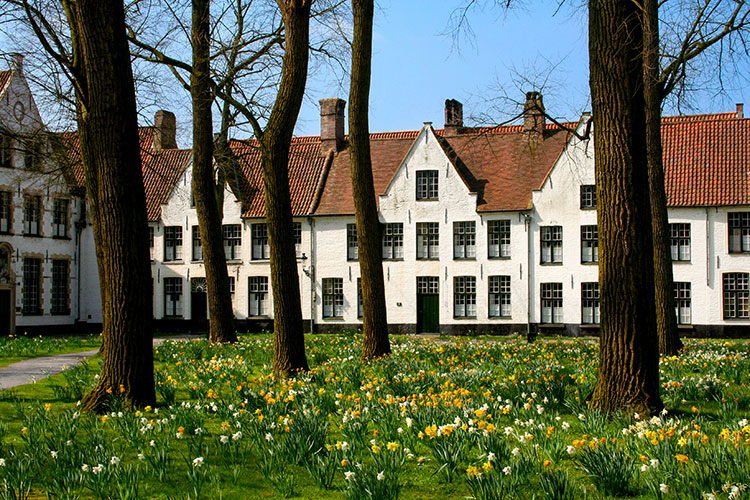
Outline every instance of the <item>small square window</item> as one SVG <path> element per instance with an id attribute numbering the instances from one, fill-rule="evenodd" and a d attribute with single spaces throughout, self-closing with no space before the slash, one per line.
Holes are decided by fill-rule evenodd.
<path id="1" fill-rule="evenodd" d="M 580 190 L 580 209 L 596 209 L 597 205 L 596 185 L 581 185 Z"/>
<path id="2" fill-rule="evenodd" d="M 416 172 L 416 200 L 438 200 L 438 170 L 423 170 Z"/>

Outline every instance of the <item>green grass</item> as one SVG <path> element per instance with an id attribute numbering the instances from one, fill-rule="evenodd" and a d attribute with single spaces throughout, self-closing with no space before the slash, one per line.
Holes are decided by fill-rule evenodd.
<path id="1" fill-rule="evenodd" d="M 99 335 L 79 336 L 64 336 L 48 337 L 20 335 L 0 338 L 0 368 L 16 362 L 32 358 L 86 351 L 99 348 L 102 344 Z"/>
<path id="2" fill-rule="evenodd" d="M 189 474 L 194 457 L 203 456 L 206 464 L 196 472 L 207 476 L 202 498 L 284 498 L 279 472 L 293 479 L 295 498 L 341 499 L 354 497 L 343 473 L 349 471 L 371 479 L 382 470 L 399 476 L 400 499 L 449 499 L 470 497 L 471 466 L 482 472 L 489 449 L 498 456 L 487 477 L 504 483 L 501 498 L 545 499 L 540 477 L 542 471 L 561 471 L 543 475 L 555 479 L 566 472 L 575 492 L 569 498 L 608 498 L 594 486 L 620 474 L 618 467 L 648 465 L 640 456 L 661 460 L 658 468 L 640 473 L 622 493 L 636 499 L 660 499 L 653 487 L 663 481 L 671 488 L 665 499 L 696 498 L 711 490 L 722 500 L 729 494 L 720 490 L 724 484 L 748 483 L 750 464 L 750 426 L 744 428 L 737 422 L 750 416 L 750 358 L 746 342 L 690 341 L 680 358 L 662 360 L 662 394 L 670 413 L 657 421 L 637 420 L 628 414 L 605 418 L 587 409 L 583 401 L 595 382 L 597 345 L 590 341 L 480 341 L 464 338 L 448 338 L 437 341 L 392 336 L 394 355 L 366 366 L 359 363 L 359 336 L 307 336 L 305 345 L 312 372 L 289 382 L 275 382 L 268 376 L 273 344 L 268 335 L 245 337 L 235 346 L 208 346 L 206 342 L 168 342 L 155 350 L 160 408 L 139 414 L 113 407 L 115 413 L 104 420 L 90 415 L 76 415 L 75 400 L 64 395 L 66 385 L 90 387 L 99 368 L 99 356 L 80 368 L 0 394 L 0 458 L 9 458 L 12 449 L 28 458 L 33 498 L 45 498 L 53 478 L 76 473 L 90 482 L 76 490 L 86 499 L 97 497 L 91 473 L 79 473 L 81 465 L 102 463 L 108 488 L 122 481 L 127 467 L 138 468 L 139 498 L 177 499 L 194 498 Z M 333 490 L 321 489 L 303 464 L 319 455 L 334 471 Z M 585 454 L 604 438 L 604 451 L 620 458 L 605 467 L 584 469 Z M 450 483 L 434 451 L 438 445 L 459 451 L 456 469 Z M 150 456 L 161 448 L 172 458 L 162 480 L 150 462 L 137 460 L 138 452 Z M 387 451 L 388 442 L 414 453 L 402 466 L 379 462 L 402 451 Z M 332 448 L 307 451 L 303 444 L 327 427 L 323 442 Z M 234 459 L 229 452 L 236 431 L 242 432 Z M 65 445 L 65 429 L 75 426 L 71 446 Z M 264 470 L 272 450 L 281 461 Z M 513 469 L 507 484 L 501 470 L 506 465 Z M 349 442 L 349 450 L 337 450 L 336 442 Z M 674 457 L 680 453 L 690 458 L 685 465 Z M 108 465 L 112 455 L 121 459 L 118 466 Z M 0 467 L 0 484 L 9 471 Z M 371 438 L 379 447 L 377 454 L 371 449 Z M 60 453 L 59 459 L 50 458 L 51 450 Z M 176 401 L 166 407 L 165 398 Z"/>

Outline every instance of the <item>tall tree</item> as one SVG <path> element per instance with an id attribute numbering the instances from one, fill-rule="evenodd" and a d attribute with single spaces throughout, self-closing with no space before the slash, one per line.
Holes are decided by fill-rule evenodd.
<path id="1" fill-rule="evenodd" d="M 592 407 L 607 411 L 623 410 L 649 414 L 659 410 L 663 407 L 659 394 L 659 359 L 654 300 L 653 258 L 650 202 L 641 192 L 649 186 L 645 126 L 645 105 L 643 83 L 643 34 L 639 10 L 636 4 L 627 0 L 589 0 L 589 32 L 590 82 L 596 138 L 595 154 L 600 258 L 599 273 L 601 304 L 600 361 L 598 377 L 591 399 Z"/>
<path id="2" fill-rule="evenodd" d="M 357 233 L 358 255 L 361 273 L 361 289 L 363 305 L 363 343 L 361 356 L 364 361 L 390 354 L 382 261 L 382 227 L 379 221 L 374 192 L 369 136 L 368 113 L 372 50 L 373 0 L 352 0 L 354 28 L 352 50 L 351 82 L 349 100 L 349 150 L 351 162 L 351 172 Z"/>
<path id="3" fill-rule="evenodd" d="M 211 87 L 212 81 L 210 71 L 210 47 L 211 43 L 210 26 L 210 0 L 192 0 L 192 39 L 193 61 L 190 76 L 190 89 L 193 107 L 193 144 L 192 187 L 198 219 L 206 274 L 209 311 L 209 342 L 236 342 L 237 338 L 235 330 L 225 253 L 224 254 L 222 221 L 223 205 L 218 204 L 215 190 L 213 155 L 213 126 L 212 113 L 213 95 Z"/>
<path id="4" fill-rule="evenodd" d="M 55 37 L 51 43 L 45 25 L 24 0 L 24 8 L 27 18 L 42 45 L 71 78 L 74 86 L 81 155 L 86 182 L 87 199 L 93 227 L 102 299 L 103 318 L 102 371 L 95 387 L 83 398 L 83 408 L 92 411 L 104 411 L 110 396 L 120 397 L 133 406 L 153 405 L 156 401 L 153 370 L 151 278 L 145 197 L 141 166 L 133 77 L 125 31 L 123 4 L 116 0 L 62 0 L 70 32 L 72 45 L 68 53 Z"/>

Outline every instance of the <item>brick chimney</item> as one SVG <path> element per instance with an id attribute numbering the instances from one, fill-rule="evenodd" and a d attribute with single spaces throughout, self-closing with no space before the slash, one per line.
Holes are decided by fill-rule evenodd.
<path id="1" fill-rule="evenodd" d="M 736 106 L 736 118 L 739 119 L 743 119 L 744 117 L 744 112 L 743 107 L 744 109 L 743 103 L 737 103 Z"/>
<path id="2" fill-rule="evenodd" d="M 327 154 L 329 150 L 333 149 L 337 152 L 343 149 L 344 145 L 344 116 L 346 101 L 336 98 L 331 99 L 322 99 L 319 101 L 320 105 L 321 129 L 320 135 L 321 143 L 321 155 Z"/>
<path id="3" fill-rule="evenodd" d="M 462 103 L 454 99 L 447 99 L 445 102 L 445 124 L 444 126 L 446 135 L 456 135 L 460 133 L 460 130 L 463 126 L 463 108 Z"/>
<path id="4" fill-rule="evenodd" d="M 544 104 L 543 106 L 542 93 L 533 91 L 528 93 L 527 91 L 523 114 L 524 120 L 524 132 L 529 133 L 530 137 L 533 134 L 536 138 L 542 138 L 545 127 Z"/>
<path id="5" fill-rule="evenodd" d="M 11 66 L 13 70 L 19 74 L 23 74 L 23 67 L 24 55 L 17 53 L 11 53 Z"/>
<path id="6" fill-rule="evenodd" d="M 164 149 L 177 149 L 176 138 L 176 120 L 175 116 L 171 111 L 160 110 L 155 113 L 154 125 L 153 146 L 153 151 L 160 151 Z"/>

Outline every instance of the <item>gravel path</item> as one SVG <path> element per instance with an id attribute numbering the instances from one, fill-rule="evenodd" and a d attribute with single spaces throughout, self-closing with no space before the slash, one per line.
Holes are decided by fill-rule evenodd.
<path id="1" fill-rule="evenodd" d="M 78 364 L 79 360 L 93 356 L 99 352 L 99 349 L 80 352 L 35 358 L 17 362 L 0 369 L 0 391 L 14 387 L 31 383 L 62 372 L 64 367 L 70 367 Z M 202 338 L 205 336 L 179 336 L 181 337 L 160 338 L 154 339 L 154 347 L 167 340 L 188 340 Z"/>

